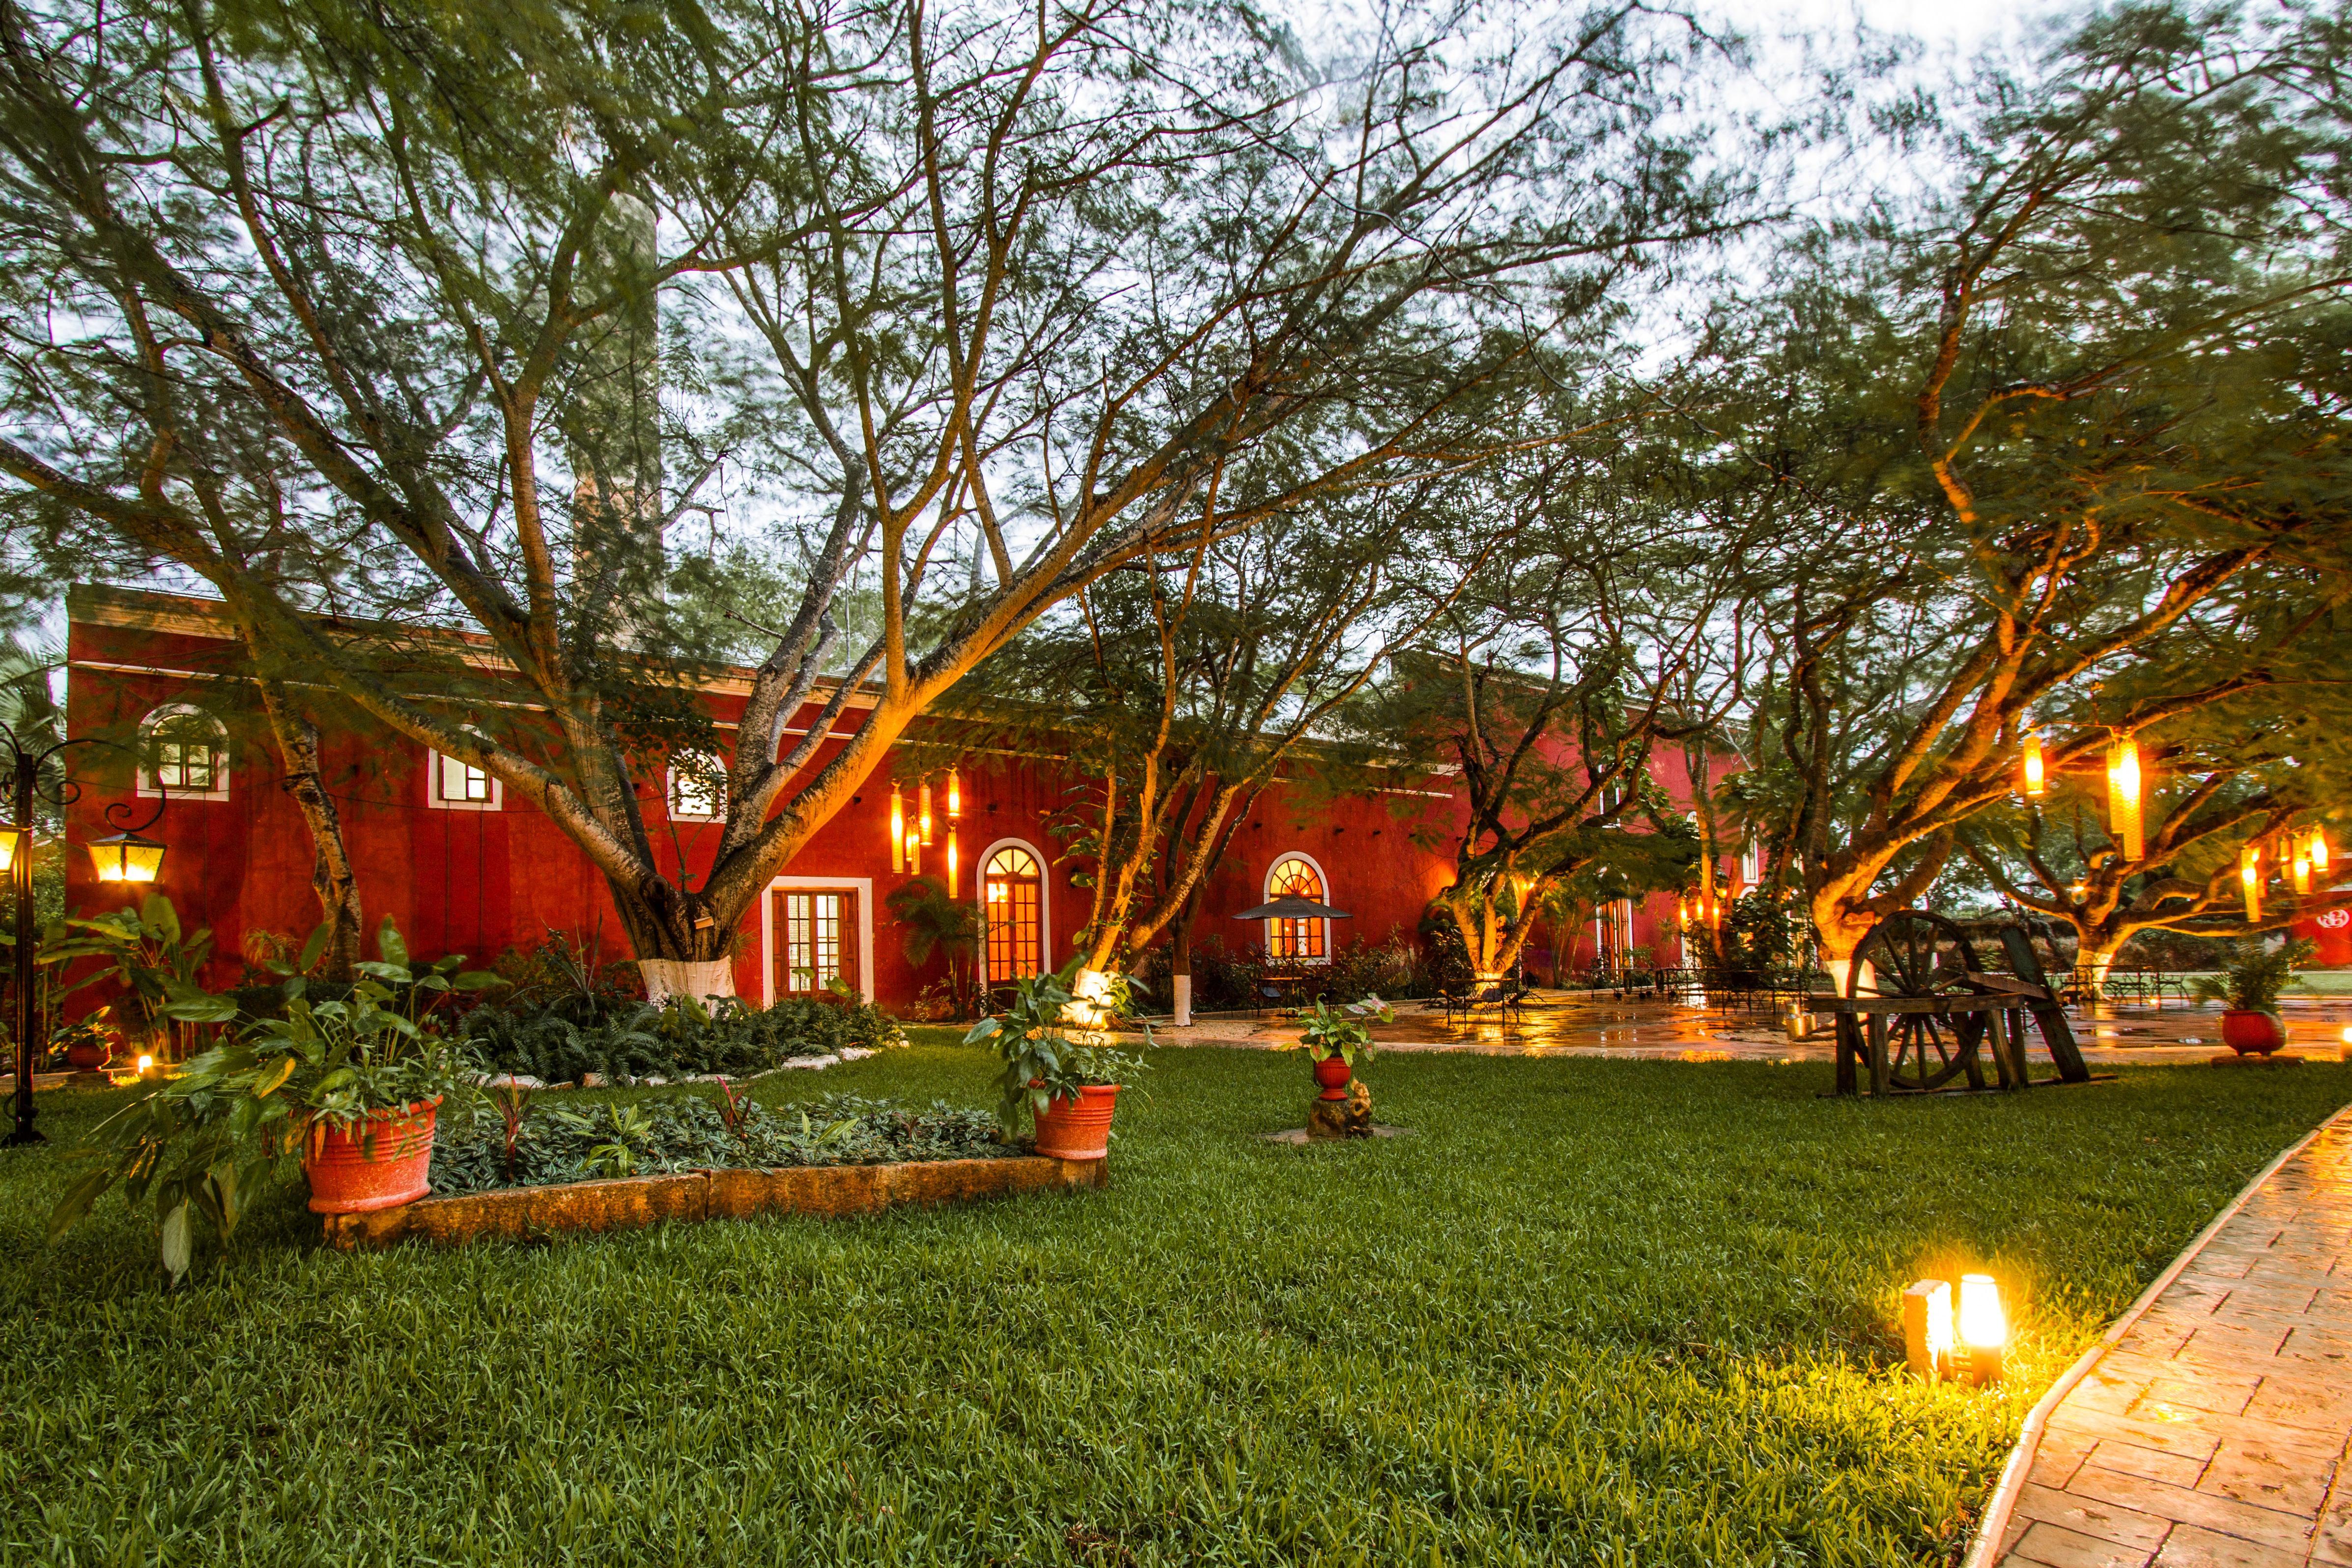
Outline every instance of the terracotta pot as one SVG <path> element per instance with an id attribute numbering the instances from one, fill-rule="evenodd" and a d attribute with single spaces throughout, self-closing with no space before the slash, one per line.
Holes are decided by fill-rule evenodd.
<path id="1" fill-rule="evenodd" d="M 1345 1092 L 1352 1075 L 1350 1067 L 1343 1057 L 1334 1056 L 1316 1060 L 1313 1063 L 1313 1077 L 1320 1091 L 1318 1099 L 1321 1101 L 1343 1101 L 1346 1097 Z"/>
<path id="2" fill-rule="evenodd" d="M 102 1069 L 110 1059 L 111 1051 L 105 1042 L 84 1038 L 78 1040 L 68 1049 L 67 1061 L 70 1067 L 79 1071 L 95 1071 Z"/>
<path id="3" fill-rule="evenodd" d="M 2265 1010 L 2229 1009 L 2222 1013 L 2222 1041 L 2242 1055 L 2254 1054 L 2268 1055 L 2287 1044 L 2284 1022 L 2276 1013 Z"/>
<path id="4" fill-rule="evenodd" d="M 1036 1128 L 1035 1149 L 1038 1155 L 1067 1160 L 1094 1160 L 1106 1158 L 1108 1140 L 1119 1085 L 1082 1085 L 1076 1103 L 1057 1096 L 1035 1114 Z"/>
<path id="5" fill-rule="evenodd" d="M 303 1166 L 311 1191 L 309 1207 L 318 1213 L 361 1213 L 397 1207 L 425 1197 L 429 1191 L 429 1166 L 439 1097 L 399 1108 L 373 1112 L 346 1127 L 321 1121 L 312 1124 L 303 1152 Z"/>

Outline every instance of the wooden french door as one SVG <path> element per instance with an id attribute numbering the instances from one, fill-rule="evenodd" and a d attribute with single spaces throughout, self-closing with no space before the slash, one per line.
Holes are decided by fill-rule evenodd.
<path id="1" fill-rule="evenodd" d="M 793 888 L 772 891 L 773 989 L 776 997 L 805 997 L 829 992 L 836 979 L 854 996 L 861 992 L 856 889 Z"/>

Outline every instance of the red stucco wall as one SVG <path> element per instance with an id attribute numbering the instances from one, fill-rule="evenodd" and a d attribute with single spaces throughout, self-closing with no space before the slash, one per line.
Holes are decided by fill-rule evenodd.
<path id="1" fill-rule="evenodd" d="M 113 593 L 94 619 L 78 613 L 70 628 L 68 706 L 72 734 L 130 742 L 141 717 L 161 704 L 188 702 L 233 716 L 228 799 L 173 799 L 150 833 L 170 845 L 159 886 L 189 922 L 211 926 L 218 940 L 215 983 L 236 977 L 247 934 L 268 931 L 298 941 L 317 924 L 309 836 L 262 732 L 235 642 L 184 628 L 197 601 L 137 596 L 180 617 L 124 610 L 127 596 Z M 328 733 L 321 759 L 357 867 L 368 927 L 389 915 L 419 954 L 464 953 L 482 962 L 561 930 L 618 958 L 628 954 L 602 878 L 553 823 L 528 803 L 507 800 L 498 810 L 454 810 L 429 806 L 425 751 L 372 722 L 353 717 Z M 1230 950 L 1254 946 L 1261 932 L 1228 917 L 1262 900 L 1267 871 L 1283 854 L 1303 852 L 1323 869 L 1328 900 L 1355 916 L 1332 933 L 1335 944 L 1413 935 L 1429 899 L 1449 883 L 1459 805 L 1423 779 L 1382 792 L 1323 800 L 1278 785 L 1263 794 L 1211 885 L 1201 937 L 1218 932 Z M 1049 965 L 1066 960 L 1087 903 L 1043 827 L 1073 782 L 1048 756 L 983 756 L 964 767 L 959 895 L 976 897 L 974 870 L 992 843 L 1017 839 L 1039 852 L 1048 869 Z M 886 1005 L 907 1003 L 938 973 L 937 959 L 919 974 L 907 961 L 882 901 L 911 877 L 890 872 L 887 835 L 889 777 L 879 770 L 782 873 L 868 883 L 875 996 Z M 98 883 L 81 845 L 110 831 L 109 806 L 145 817 L 156 802 L 132 798 L 128 758 L 91 747 L 76 766 L 86 792 L 68 812 L 68 905 L 88 912 L 129 901 L 138 890 Z M 645 786 L 645 809 L 667 865 L 706 866 L 718 825 L 669 821 L 659 784 Z M 735 970 L 740 991 L 761 998 L 767 962 L 760 907 L 741 924 Z M 1673 896 L 1655 894 L 1636 912 L 1635 940 L 1674 957 Z M 1678 757 L 1661 757 L 1658 777 L 1679 800 L 1688 792 Z M 732 720 L 740 700 L 719 691 L 708 698 L 715 718 Z M 944 821 L 923 869 L 944 871 Z M 1576 933 L 1573 962 L 1590 962 L 1591 929 Z M 1532 946 L 1549 950 L 1555 936 L 1540 932 Z"/>

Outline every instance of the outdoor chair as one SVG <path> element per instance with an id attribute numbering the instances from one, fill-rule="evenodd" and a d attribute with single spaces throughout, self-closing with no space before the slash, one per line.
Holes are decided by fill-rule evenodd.
<path id="1" fill-rule="evenodd" d="M 1446 1021 L 1450 1025 L 1456 1012 L 1470 1018 L 1482 1009 L 1492 1008 L 1499 1010 L 1507 1026 L 1517 1016 L 1523 1018 L 1524 1005 L 1530 989 L 1507 979 L 1454 993 L 1441 992 L 1441 998 L 1445 1009 Z"/>

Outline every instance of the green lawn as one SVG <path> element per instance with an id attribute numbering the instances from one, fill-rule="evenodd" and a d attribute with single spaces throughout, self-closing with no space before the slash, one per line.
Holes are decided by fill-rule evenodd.
<path id="1" fill-rule="evenodd" d="M 1302 1120 L 1307 1067 L 1297 1055 L 1165 1051 L 1145 1099 L 1122 1104 L 1109 1191 L 853 1222 L 715 1223 L 523 1248 L 346 1257 L 321 1251 L 294 1199 L 263 1214 L 179 1294 L 156 1288 L 144 1230 L 117 1199 L 54 1250 L 39 1224 L 63 1177 L 55 1148 L 0 1151 L 0 1246 L 7 1249 L 0 1561 L 101 1563 L 1888 1563 L 1953 1561 L 2028 1403 L 2264 1160 L 2352 1096 L 2352 1071 L 2155 1070 L 2083 1090 L 1882 1105 L 1823 1101 L 1829 1068 L 1384 1056 L 1369 1069 L 1382 1116 L 1417 1135 L 1335 1149 L 1267 1146 L 1250 1134 Z M 1909 1278 L 1988 1261 L 2011 1284 L 2024 1341 L 2000 1391 L 1923 1387 L 1901 1375 L 1896 1296 Z M 988 1060 L 929 1032 L 913 1051 L 761 1086 L 777 1099 L 835 1089 L 982 1101 Z M 117 1094 L 44 1097 L 53 1138 L 88 1125 Z"/>

